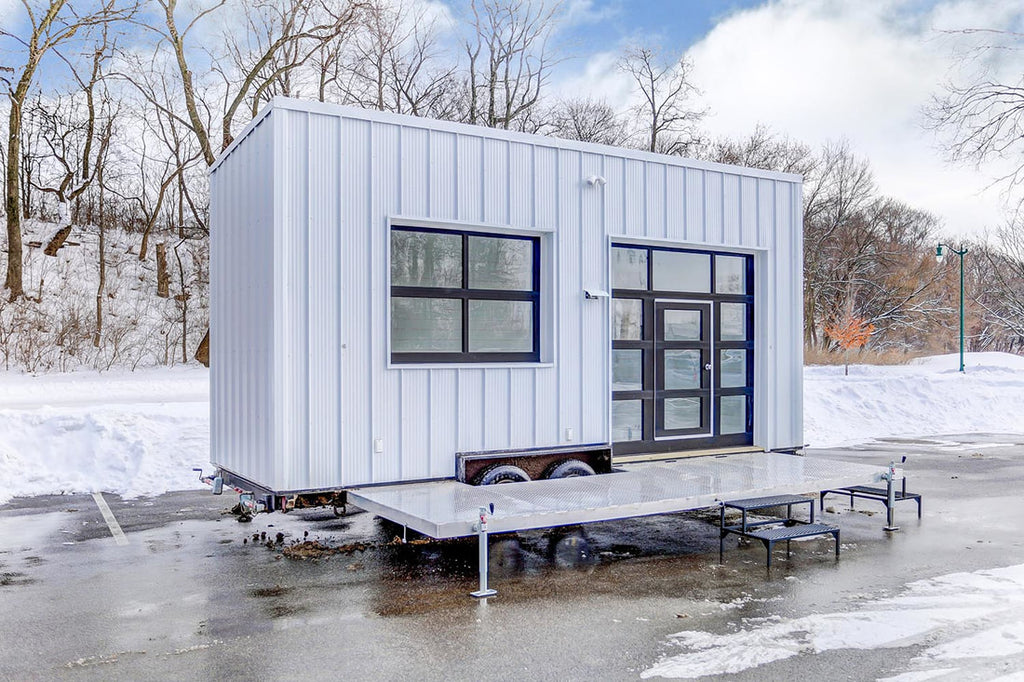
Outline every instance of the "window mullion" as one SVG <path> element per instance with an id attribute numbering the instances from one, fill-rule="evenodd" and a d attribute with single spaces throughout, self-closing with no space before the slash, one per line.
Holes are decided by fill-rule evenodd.
<path id="1" fill-rule="evenodd" d="M 461 303 L 462 313 L 462 353 L 469 353 L 469 295 L 468 291 L 469 287 L 469 235 L 463 232 L 462 237 L 462 299 Z"/>

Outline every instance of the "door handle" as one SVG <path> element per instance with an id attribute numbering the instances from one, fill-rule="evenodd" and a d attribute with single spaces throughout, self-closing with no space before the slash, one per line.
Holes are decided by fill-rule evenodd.
<path id="1" fill-rule="evenodd" d="M 707 363 L 704 367 L 704 369 L 709 371 L 713 369 L 713 365 L 711 363 Z"/>

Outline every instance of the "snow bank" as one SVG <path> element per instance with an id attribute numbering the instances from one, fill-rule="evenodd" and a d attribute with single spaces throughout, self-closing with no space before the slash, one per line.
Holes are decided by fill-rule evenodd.
<path id="1" fill-rule="evenodd" d="M 113 492 L 130 497 L 156 495 L 167 491 L 201 487 L 191 467 L 209 467 L 208 373 L 205 369 L 171 368 L 119 374 L 86 372 L 35 377 L 12 374 L 3 375 L 0 397 L 0 504 L 13 497 L 68 492 Z"/>
<path id="2" fill-rule="evenodd" d="M 955 674 L 968 679 L 967 671 L 987 670 L 991 662 L 1024 652 L 1024 565 L 954 574 L 910 583 L 901 595 L 865 602 L 856 610 L 786 619 L 776 618 L 759 625 L 724 634 L 688 630 L 671 636 L 672 642 L 686 651 L 666 658 L 642 673 L 641 677 L 693 678 L 739 672 L 785 658 L 842 649 L 898 648 L 921 645 L 927 647 L 910 662 L 913 670 L 895 680 L 924 680 L 939 674 Z"/>
<path id="3" fill-rule="evenodd" d="M 852 365 L 846 377 L 842 366 L 815 366 L 804 368 L 804 438 L 813 447 L 833 447 L 867 442 L 874 439 L 897 436 L 907 437 L 964 433 L 1024 433 L 1024 357 L 1002 353 L 970 353 L 965 356 L 965 373 L 959 373 L 959 354 L 928 357 L 905 366 L 874 366 Z"/>

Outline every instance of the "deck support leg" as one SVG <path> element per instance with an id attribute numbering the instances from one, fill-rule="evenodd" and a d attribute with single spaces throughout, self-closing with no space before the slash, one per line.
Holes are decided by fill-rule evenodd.
<path id="1" fill-rule="evenodd" d="M 724 564 L 724 541 L 727 534 L 725 522 L 725 506 L 720 504 L 720 544 L 719 563 Z"/>
<path id="2" fill-rule="evenodd" d="M 489 512 L 488 507 L 480 507 L 479 512 L 479 520 L 476 526 L 479 542 L 479 552 L 478 556 L 479 566 L 479 589 L 469 594 L 475 598 L 484 598 L 496 595 L 497 591 L 488 587 L 488 556 L 487 519 Z"/>

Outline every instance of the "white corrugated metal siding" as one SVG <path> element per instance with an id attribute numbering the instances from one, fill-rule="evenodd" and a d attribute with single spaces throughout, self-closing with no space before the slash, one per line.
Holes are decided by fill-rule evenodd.
<path id="1" fill-rule="evenodd" d="M 801 293 L 800 186 L 796 177 L 335 106 L 278 99 L 222 157 L 212 170 L 212 462 L 274 490 L 299 490 L 453 476 L 454 452 L 565 445 L 570 428 L 575 443 L 609 440 L 610 337 L 607 299 L 584 301 L 583 289 L 609 289 L 608 239 L 665 242 L 754 253 L 756 274 L 755 443 L 770 449 L 801 444 Z M 542 235 L 542 362 L 535 365 L 453 366 L 389 366 L 389 227 L 392 222 L 519 231 Z M 585 183 L 592 174 L 608 180 L 604 188 Z"/>
<path id="2" fill-rule="evenodd" d="M 261 483 L 275 482 L 278 453 L 273 445 L 275 429 L 274 340 L 273 300 L 275 251 L 274 242 L 274 134 L 267 119 L 255 126 L 211 177 L 211 313 L 211 462 Z"/>

